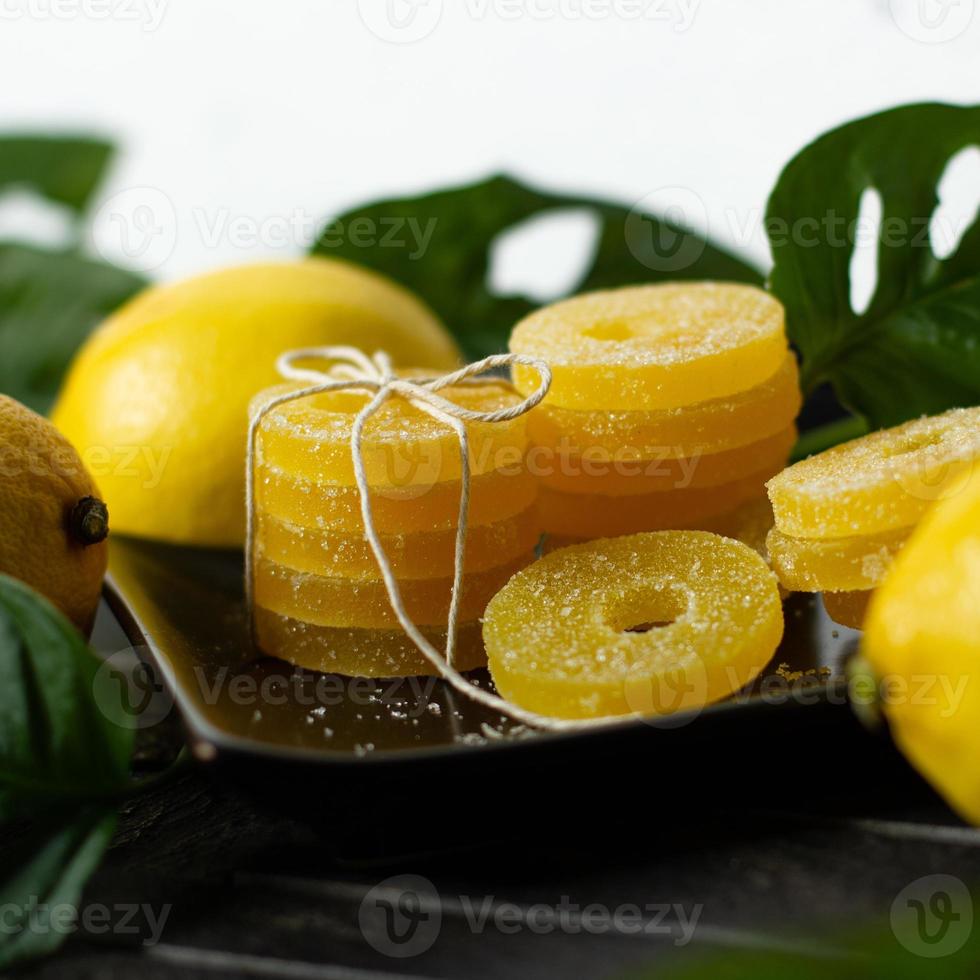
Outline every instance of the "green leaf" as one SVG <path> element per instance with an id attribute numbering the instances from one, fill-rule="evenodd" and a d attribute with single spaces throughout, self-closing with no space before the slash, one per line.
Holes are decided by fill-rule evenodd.
<path id="1" fill-rule="evenodd" d="M 0 931 L 0 968 L 6 968 L 17 962 L 51 953 L 60 946 L 74 926 L 84 885 L 99 863 L 111 839 L 116 823 L 116 815 L 110 808 L 94 806 L 67 813 L 53 826 L 34 827 L 25 840 L 18 842 L 17 852 L 28 856 L 12 868 L 5 868 L 0 883 L 0 908 L 4 909 L 3 927 Z"/>
<path id="2" fill-rule="evenodd" d="M 0 390 L 42 413 L 49 408 L 70 360 L 80 343 L 99 322 L 146 283 L 138 276 L 99 262 L 68 253 L 52 253 L 19 244 L 0 244 Z"/>
<path id="3" fill-rule="evenodd" d="M 20 582 L 0 574 L 0 789 L 7 812 L 18 806 L 35 806 L 49 799 L 76 798 L 82 800 L 112 796 L 127 789 L 134 733 L 111 722 L 100 710 L 94 698 L 94 683 L 100 663 L 74 628 L 49 603 Z"/>
<path id="4" fill-rule="evenodd" d="M 942 261 L 934 255 L 929 242 L 929 223 L 938 204 L 937 186 L 950 159 L 961 150 L 980 143 L 980 107 L 924 104 L 903 107 L 852 122 L 823 136 L 799 153 L 781 174 L 767 207 L 767 226 L 775 262 L 770 286 L 787 308 L 789 332 L 803 357 L 803 378 L 806 391 L 829 379 L 842 402 L 875 427 L 892 425 L 920 415 L 980 402 L 980 222 L 974 219 L 953 255 Z M 850 267 L 862 195 L 870 188 L 880 193 L 883 209 L 878 245 L 878 284 L 868 309 L 861 316 L 852 311 Z"/>
<path id="5" fill-rule="evenodd" d="M 598 242 L 591 266 L 573 292 L 651 281 L 706 278 L 761 283 L 761 273 L 697 235 L 666 221 L 621 205 L 592 198 L 542 192 L 506 176 L 495 176 L 482 182 L 416 197 L 388 200 L 353 209 L 329 222 L 312 251 L 317 254 L 342 258 L 371 267 L 403 284 L 430 304 L 456 336 L 467 355 L 473 359 L 504 350 L 513 324 L 537 305 L 522 295 L 497 296 L 488 287 L 491 247 L 500 234 L 535 216 L 568 209 L 588 209 L 599 222 Z"/>
<path id="6" fill-rule="evenodd" d="M 84 211 L 104 175 L 113 152 L 112 145 L 102 140 L 80 137 L 57 137 L 0 135 L 0 191 L 16 187 L 23 187 L 33 190 L 46 199 L 65 205 L 79 214 Z"/>

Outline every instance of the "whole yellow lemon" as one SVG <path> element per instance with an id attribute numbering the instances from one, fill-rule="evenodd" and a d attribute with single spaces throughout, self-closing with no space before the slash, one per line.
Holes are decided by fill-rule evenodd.
<path id="1" fill-rule="evenodd" d="M 385 349 L 397 364 L 446 369 L 459 364 L 459 350 L 431 311 L 413 295 L 386 278 L 346 262 L 317 258 L 298 262 L 230 268 L 185 281 L 150 288 L 125 305 L 94 332 L 74 360 L 53 411 L 53 421 L 75 445 L 102 488 L 117 532 L 175 543 L 208 546 L 240 546 L 244 538 L 244 471 L 249 402 L 256 393 L 279 380 L 274 363 L 284 349 L 346 343 L 368 352 Z"/>
<path id="2" fill-rule="evenodd" d="M 963 817 L 980 825 L 980 477 L 974 473 L 958 492 L 934 506 L 914 532 L 870 602 L 861 652 L 876 677 L 881 704 L 896 743 L 909 760 L 946 798 Z"/>
<path id="3" fill-rule="evenodd" d="M 108 515 L 104 503 L 76 451 L 50 422 L 8 397 L 0 395 L 0 573 L 19 579 L 48 598 L 85 634 L 90 630 L 99 601 L 107 560 Z"/>

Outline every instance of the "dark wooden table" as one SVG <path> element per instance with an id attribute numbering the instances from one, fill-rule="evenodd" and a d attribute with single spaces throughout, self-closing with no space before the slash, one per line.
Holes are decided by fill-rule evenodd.
<path id="1" fill-rule="evenodd" d="M 534 978 L 660 976 L 698 960 L 722 957 L 738 977 L 739 956 L 774 953 L 827 967 L 829 976 L 876 976 L 867 957 L 868 936 L 885 957 L 902 950 L 891 929 L 893 905 L 900 893 L 929 896 L 934 875 L 951 875 L 970 886 L 980 880 L 980 832 L 966 827 L 908 769 L 863 774 L 857 789 L 842 798 L 828 791 L 850 760 L 822 755 L 820 745 L 799 745 L 799 768 L 770 772 L 772 784 L 801 787 L 787 807 L 731 793 L 691 812 L 681 810 L 685 787 L 657 786 L 655 759 L 648 774 L 608 803 L 610 821 L 598 825 L 575 816 L 541 825 L 494 805 L 494 795 L 462 803 L 447 819 L 470 821 L 472 846 L 447 852 L 427 848 L 413 855 L 345 858 L 324 829 L 276 814 L 275 799 L 253 800 L 209 771 L 193 769 L 126 807 L 112 849 L 86 890 L 82 906 L 140 907 L 132 922 L 138 933 L 75 934 L 57 955 L 22 972 L 45 978 L 181 978 L 255 977 L 342 980 L 376 977 Z M 364 910 L 365 902 L 396 901 L 404 880 L 378 885 L 399 875 L 421 876 L 407 913 L 417 926 L 411 956 L 389 956 Z M 638 907 L 644 931 L 609 928 L 608 914 L 624 906 Z M 908 976 L 977 975 L 943 973 L 943 960 L 910 955 Z M 162 914 L 167 916 L 156 943 L 143 943 Z M 562 908 L 561 928 L 546 929 Z M 588 773 L 582 773 L 582 793 L 589 794 Z M 681 927 L 696 917 L 690 936 Z"/>

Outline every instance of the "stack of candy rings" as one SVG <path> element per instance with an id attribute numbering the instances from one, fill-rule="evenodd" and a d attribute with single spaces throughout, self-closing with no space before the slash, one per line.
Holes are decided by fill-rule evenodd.
<path id="1" fill-rule="evenodd" d="M 937 416 L 922 418 L 854 440 L 792 465 L 768 483 L 775 524 L 767 539 L 769 558 L 783 586 L 791 591 L 824 592 L 824 604 L 832 618 L 843 625 L 860 629 L 871 593 L 883 580 L 893 560 L 921 518 L 934 502 L 959 492 L 974 474 L 980 458 L 980 408 L 956 409 Z"/>
<path id="2" fill-rule="evenodd" d="M 315 394 L 271 408 L 257 425 L 254 466 L 253 613 L 258 645 L 264 652 L 308 669 L 366 677 L 426 675 L 436 671 L 400 627 L 364 527 L 351 450 L 353 421 L 372 395 L 355 389 Z M 361 447 L 376 530 L 395 577 L 408 615 L 437 649 L 445 647 L 447 619 L 452 592 L 462 476 L 458 437 L 454 429 L 401 398 L 390 398 L 367 422 Z M 533 557 L 540 535 L 536 507 L 537 485 L 524 466 L 527 441 L 524 416 L 498 423 L 465 422 L 470 454 L 470 500 L 455 666 L 464 671 L 486 663 L 479 621 L 490 598 Z M 460 407 L 490 413 L 520 403 L 521 397 L 503 382 L 440 389 L 440 394 Z M 253 403 L 252 412 L 284 392 L 304 387 L 291 383 L 264 391 Z M 400 372 L 401 376 L 420 377 L 422 372 Z"/>
<path id="3" fill-rule="evenodd" d="M 796 359 L 788 349 L 782 305 L 761 290 L 739 284 L 688 283 L 633 287 L 582 295 L 539 310 L 517 325 L 511 337 L 510 351 L 546 360 L 553 372 L 553 383 L 546 400 L 529 414 L 528 429 L 533 444 L 528 466 L 541 482 L 541 523 L 556 544 L 665 529 L 708 528 L 744 504 L 765 497 L 764 482 L 784 467 L 797 434 L 793 423 L 801 405 Z M 513 380 L 521 392 L 533 391 L 537 379 L 531 370 L 516 365 Z"/>

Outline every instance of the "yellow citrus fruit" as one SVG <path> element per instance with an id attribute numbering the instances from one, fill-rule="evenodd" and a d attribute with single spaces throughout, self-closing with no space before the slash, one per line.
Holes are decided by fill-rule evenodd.
<path id="1" fill-rule="evenodd" d="M 0 572 L 19 579 L 48 598 L 84 633 L 90 630 L 99 601 L 107 560 L 108 515 L 94 483 L 75 450 L 50 422 L 10 398 L 0 395 Z"/>
<path id="2" fill-rule="evenodd" d="M 311 259 L 299 262 L 238 267 L 147 290 L 118 311 L 95 332 L 76 357 L 53 412 L 54 423 L 69 437 L 100 482 L 113 515 L 115 531 L 188 545 L 240 546 L 244 537 L 244 470 L 249 401 L 261 390 L 279 381 L 274 362 L 283 350 L 316 345 L 354 345 L 368 353 L 384 348 L 397 364 L 447 370 L 459 364 L 459 350 L 431 311 L 405 289 L 372 272 L 337 260 Z"/>
<path id="3" fill-rule="evenodd" d="M 962 488 L 934 507 L 917 527 L 872 598 L 865 623 L 862 653 L 877 679 L 883 708 L 895 741 L 906 756 L 966 820 L 980 825 L 980 481 L 966 479 Z"/>

